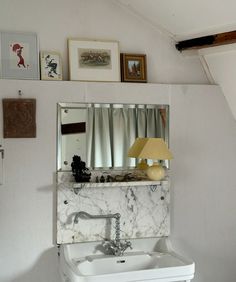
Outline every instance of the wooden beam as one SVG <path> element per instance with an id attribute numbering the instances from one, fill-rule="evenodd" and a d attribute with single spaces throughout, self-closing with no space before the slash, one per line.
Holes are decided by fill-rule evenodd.
<path id="1" fill-rule="evenodd" d="M 179 42 L 175 45 L 177 50 L 182 51 L 187 50 L 200 49 L 205 48 L 212 47 L 229 44 L 236 43 L 236 31 L 230 31 L 232 32 L 228 32 L 211 35 L 191 39 L 182 41 Z"/>

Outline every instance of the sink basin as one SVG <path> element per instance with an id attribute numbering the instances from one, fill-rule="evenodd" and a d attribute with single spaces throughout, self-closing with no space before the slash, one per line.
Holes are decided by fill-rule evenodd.
<path id="1" fill-rule="evenodd" d="M 84 259 L 80 260 L 73 260 L 77 268 L 77 274 L 84 276 L 103 276 L 103 282 L 104 280 L 104 275 L 108 274 L 113 275 L 120 273 L 119 278 L 119 282 L 122 277 L 127 281 L 133 281 L 143 279 L 143 280 L 159 278 L 172 278 L 178 276 L 188 276 L 188 278 L 192 278 L 193 270 L 193 265 L 184 261 L 173 254 L 164 253 L 166 254 L 157 252 L 148 254 L 144 253 L 132 253 L 132 252 L 120 257 L 100 255 L 102 256 L 90 256 Z"/>
<path id="2" fill-rule="evenodd" d="M 158 263 L 158 257 L 160 256 L 151 255 L 143 253 L 129 253 L 121 257 L 107 256 L 103 255 L 94 257 L 90 256 L 84 260 L 74 261 L 77 263 L 78 271 L 83 275 L 96 275 L 109 274 L 123 272 L 137 271 L 147 269 L 151 269 L 156 267 Z"/>
<path id="3" fill-rule="evenodd" d="M 194 263 L 173 252 L 145 251 L 131 251 L 126 253 L 122 256 L 113 256 L 101 254 L 94 254 L 80 257 L 76 256 L 76 252 L 73 248 L 73 245 L 64 245 L 61 257 L 61 270 L 64 281 L 73 282 L 107 282 L 114 281 L 112 282 L 138 281 L 148 281 L 148 280 L 164 282 L 177 281 L 190 281 L 194 276 Z"/>

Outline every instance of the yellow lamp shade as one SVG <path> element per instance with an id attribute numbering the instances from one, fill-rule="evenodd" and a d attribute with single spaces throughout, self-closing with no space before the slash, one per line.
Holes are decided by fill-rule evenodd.
<path id="1" fill-rule="evenodd" d="M 169 150 L 166 144 L 162 138 L 137 138 L 134 143 L 131 147 L 128 152 L 128 156 L 131 157 L 139 158 L 143 159 L 162 160 L 168 160 L 173 158 L 172 154 Z"/>
<path id="2" fill-rule="evenodd" d="M 134 143 L 131 147 L 128 152 L 128 156 L 131 157 L 144 159 L 161 160 L 168 160 L 173 158 L 172 154 L 169 150 L 165 142 L 162 138 L 137 138 Z M 151 180 L 155 180 L 157 181 L 163 179 L 165 176 L 165 170 L 161 165 L 156 162 L 153 162 L 155 163 L 151 166 L 147 168 L 146 173 L 149 179 Z"/>

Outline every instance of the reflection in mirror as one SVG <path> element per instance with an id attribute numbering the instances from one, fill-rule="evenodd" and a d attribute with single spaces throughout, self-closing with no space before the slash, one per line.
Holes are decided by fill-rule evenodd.
<path id="1" fill-rule="evenodd" d="M 168 145 L 169 121 L 169 109 L 168 105 L 157 105 L 97 104 L 60 103 L 58 106 L 58 170 L 71 170 L 71 163 L 73 155 L 80 155 L 82 160 L 86 162 L 86 166 L 92 168 L 132 168 L 136 166 L 136 159 L 126 157 L 128 150 L 137 137 L 156 137 L 163 138 Z"/>

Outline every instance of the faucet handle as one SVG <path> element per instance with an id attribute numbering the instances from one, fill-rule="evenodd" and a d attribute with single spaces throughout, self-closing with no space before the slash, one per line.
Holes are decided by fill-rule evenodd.
<path id="1" fill-rule="evenodd" d="M 118 256 L 123 255 L 123 254 L 127 248 L 128 248 L 132 249 L 132 245 L 131 242 L 126 240 L 122 242 L 118 242 L 114 240 L 103 241 L 102 245 L 106 253 L 111 254 Z"/>
<path id="2" fill-rule="evenodd" d="M 132 249 L 132 245 L 130 241 L 125 240 L 123 244 L 122 242 L 121 250 L 122 254 L 124 253 L 127 248 L 128 248 Z"/>
<path id="3" fill-rule="evenodd" d="M 115 254 L 117 246 L 116 245 L 115 241 L 111 240 L 105 240 L 102 244 L 103 247 L 106 253 L 111 254 Z"/>

